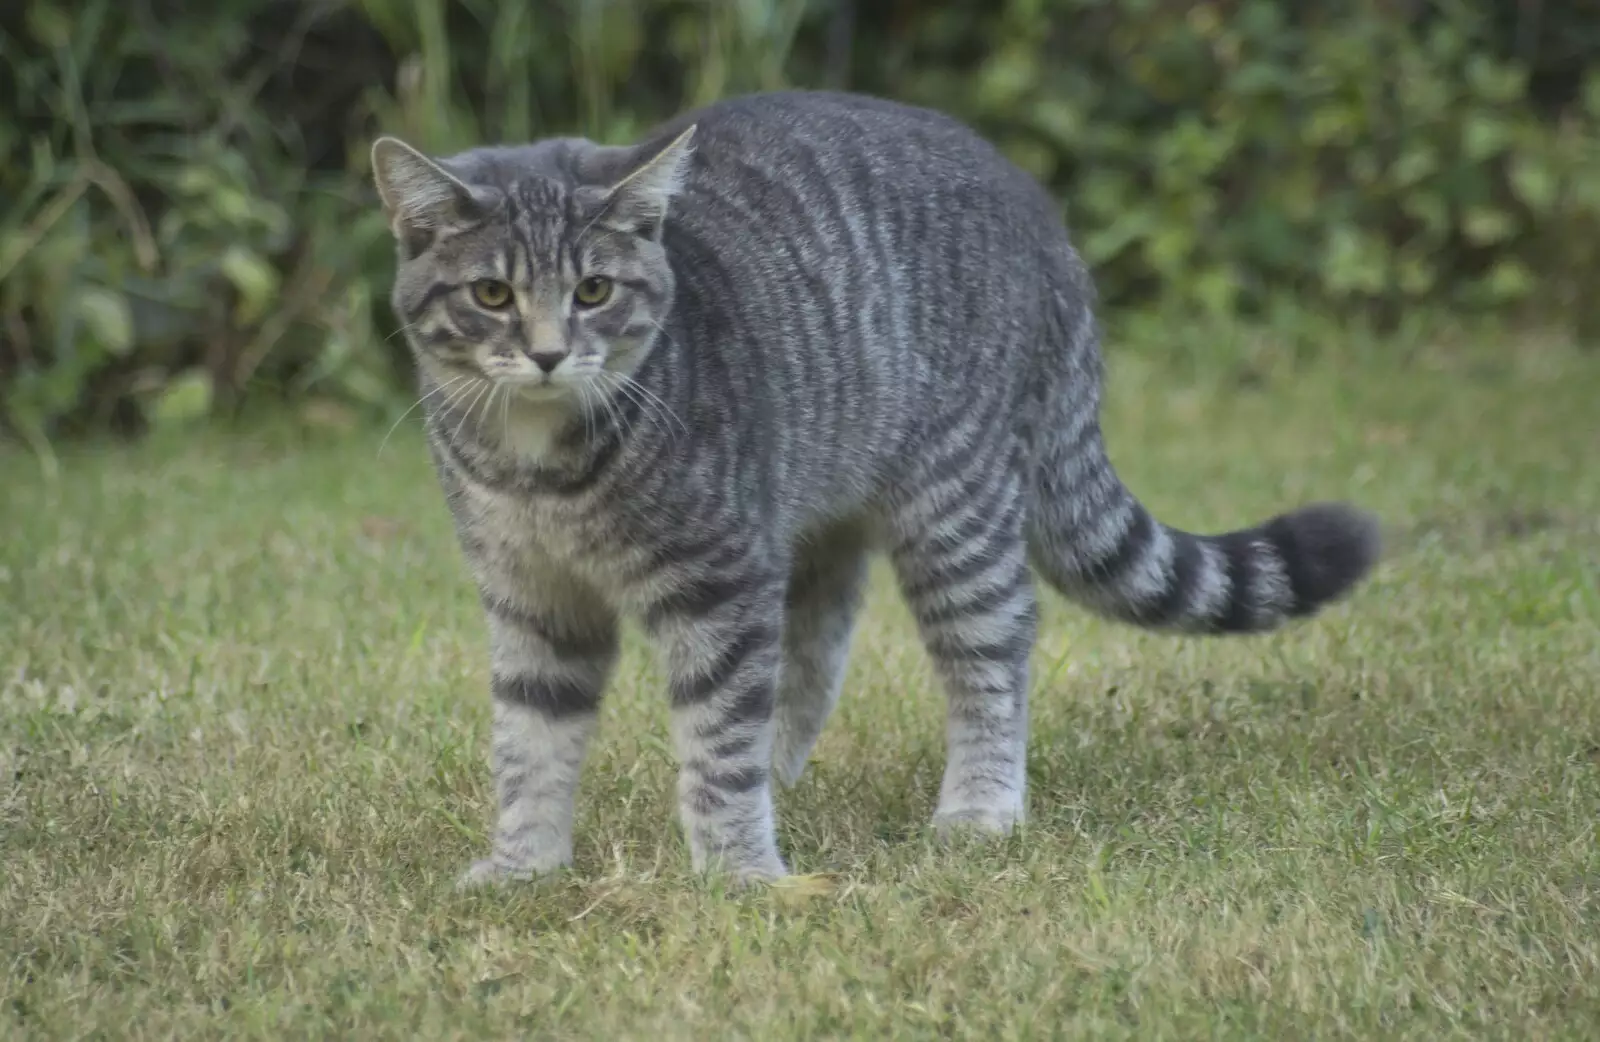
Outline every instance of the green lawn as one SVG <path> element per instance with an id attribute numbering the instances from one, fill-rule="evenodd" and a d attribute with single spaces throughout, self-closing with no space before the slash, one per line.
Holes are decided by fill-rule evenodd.
<path id="1" fill-rule="evenodd" d="M 581 794 L 576 870 L 558 879 L 495 893 L 455 894 L 454 876 L 487 842 L 487 702 L 483 626 L 412 416 L 379 452 L 383 428 L 285 424 L 164 436 L 134 448 L 64 449 L 55 484 L 19 449 L 0 458 L 0 1037 L 750 1039 L 839 1037 L 1596 1038 L 1600 1026 L 1600 357 L 1551 342 L 1484 339 L 1398 358 L 1383 344 L 1356 345 L 1363 364 L 1291 366 L 1269 339 L 1222 352 L 1214 371 L 1126 348 L 1114 353 L 1106 423 L 1114 457 L 1128 482 L 1164 520 L 1196 529 L 1235 527 L 1310 498 L 1349 497 L 1381 513 L 1390 534 L 1387 561 L 1355 597 L 1317 620 L 1271 638 L 1204 640 L 1152 636 L 1094 621 L 1052 596 L 1035 662 L 1030 828 L 1007 844 L 942 849 L 925 832 L 942 764 L 942 704 L 904 610 L 879 576 L 844 697 L 802 785 L 780 798 L 781 841 L 797 872 L 833 874 L 832 885 L 726 896 L 692 876 L 674 818 L 662 678 L 647 647 L 632 637 Z"/>

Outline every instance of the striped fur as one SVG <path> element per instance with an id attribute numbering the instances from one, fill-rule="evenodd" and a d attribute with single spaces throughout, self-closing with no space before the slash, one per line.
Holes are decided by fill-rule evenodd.
<path id="1" fill-rule="evenodd" d="M 869 553 L 886 550 L 948 694 L 947 761 L 934 823 L 1004 832 L 1024 818 L 1028 664 L 1036 623 L 1034 574 L 1091 609 L 1136 625 L 1199 633 L 1257 632 L 1312 613 L 1359 581 L 1377 556 L 1373 522 L 1346 506 L 1316 505 L 1241 532 L 1202 538 L 1159 525 L 1121 483 L 1106 457 L 1098 422 L 1101 376 L 1091 283 L 1047 195 L 966 128 L 936 113 L 858 96 L 789 92 L 729 100 L 677 119 L 634 147 L 606 148 L 569 138 L 432 160 L 389 138 L 374 146 L 375 175 L 400 248 L 393 302 L 418 361 L 429 446 L 488 616 L 495 708 L 493 763 L 500 808 L 492 854 L 466 874 L 469 882 L 539 874 L 571 861 L 573 794 L 624 616 L 640 620 L 662 648 L 669 676 L 681 815 L 694 865 L 757 880 L 785 873 L 773 831 L 772 777 L 793 783 L 838 698 Z M 600 307 L 578 306 L 579 280 L 600 274 L 616 287 Z M 475 302 L 471 284 L 501 279 L 513 292 L 498 309 Z"/>

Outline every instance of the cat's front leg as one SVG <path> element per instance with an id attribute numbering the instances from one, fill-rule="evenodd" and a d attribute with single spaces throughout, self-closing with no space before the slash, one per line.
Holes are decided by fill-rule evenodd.
<path id="1" fill-rule="evenodd" d="M 695 870 L 727 873 L 740 883 L 779 878 L 788 871 L 777 849 L 770 777 L 774 727 L 773 714 L 780 665 L 785 585 L 782 572 L 747 571 L 695 577 L 650 609 L 645 620 L 664 648 L 670 680 L 672 737 L 680 764 L 678 790 L 680 813 Z"/>
<path id="2" fill-rule="evenodd" d="M 573 825 L 576 791 L 586 748 L 596 723 L 600 699 L 617 654 L 617 633 L 614 619 L 599 610 L 576 612 L 581 596 L 570 587 L 543 604 L 485 594 L 492 664 L 493 717 L 491 763 L 498 808 L 491 855 L 474 863 L 460 879 L 460 885 L 469 886 L 506 879 L 527 879 L 571 864 L 573 853 Z"/>

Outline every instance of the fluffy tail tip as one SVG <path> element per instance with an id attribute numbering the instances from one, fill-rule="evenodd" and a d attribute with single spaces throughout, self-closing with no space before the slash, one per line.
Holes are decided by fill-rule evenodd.
<path id="1" fill-rule="evenodd" d="M 1343 502 L 1313 503 L 1268 522 L 1269 537 L 1281 550 L 1288 569 L 1296 615 L 1308 615 L 1347 594 L 1374 569 L 1382 554 L 1380 523 L 1375 516 Z"/>

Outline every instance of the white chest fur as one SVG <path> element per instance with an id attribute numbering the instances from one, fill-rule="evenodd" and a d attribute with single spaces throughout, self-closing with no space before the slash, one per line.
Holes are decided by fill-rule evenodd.
<path id="1" fill-rule="evenodd" d="M 476 567 L 480 578 L 522 600 L 537 591 L 540 596 L 558 595 L 576 579 L 617 610 L 627 611 L 658 596 L 658 582 L 639 581 L 639 576 L 647 571 L 648 553 L 602 509 L 597 511 L 591 502 L 553 498 L 532 498 L 475 485 L 464 489 L 465 520 L 478 549 Z"/>
<path id="2" fill-rule="evenodd" d="M 572 417 L 572 413 L 564 409 L 526 405 L 509 407 L 503 415 L 498 433 L 503 448 L 521 461 L 536 465 L 548 461 L 555 451 L 556 439 Z"/>

